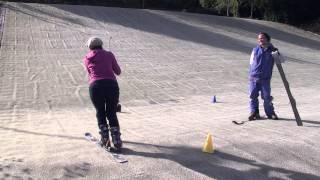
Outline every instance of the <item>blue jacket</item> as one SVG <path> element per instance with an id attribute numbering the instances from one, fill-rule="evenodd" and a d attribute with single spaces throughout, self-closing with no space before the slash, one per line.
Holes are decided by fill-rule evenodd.
<path id="1" fill-rule="evenodd" d="M 272 76 L 272 73 L 274 64 L 274 60 L 272 56 L 272 52 L 275 48 L 271 45 L 266 49 L 263 49 L 259 44 L 258 46 L 254 48 L 251 55 L 250 64 L 250 69 L 249 76 L 250 74 L 250 79 L 261 80 L 270 80 Z"/>

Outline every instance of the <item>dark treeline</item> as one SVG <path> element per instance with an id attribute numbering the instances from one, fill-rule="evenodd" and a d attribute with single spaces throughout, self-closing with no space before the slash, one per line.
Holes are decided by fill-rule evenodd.
<path id="1" fill-rule="evenodd" d="M 19 0 L 25 2 L 50 3 L 73 4 L 98 5 L 137 8 L 171 9 L 172 10 L 184 10 L 192 12 L 213 14 L 220 15 L 243 17 L 248 17 L 268 20 L 292 24 L 301 24 L 313 21 L 319 21 L 320 15 L 320 0 Z"/>
<path id="2" fill-rule="evenodd" d="M 319 5 L 320 7 L 320 0 L 201 0 L 205 8 L 209 8 L 212 9 L 220 14 L 231 15 L 229 16 L 249 17 L 274 21 L 287 23 L 292 24 L 297 24 L 314 20 L 317 20 L 320 16 Z"/>

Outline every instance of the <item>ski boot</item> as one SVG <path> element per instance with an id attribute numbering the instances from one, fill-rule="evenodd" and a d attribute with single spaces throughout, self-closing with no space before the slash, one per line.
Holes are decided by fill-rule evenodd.
<path id="1" fill-rule="evenodd" d="M 257 110 L 254 111 L 256 112 L 251 112 L 248 118 L 249 121 L 256 120 L 260 119 L 261 118 L 259 112 L 258 108 Z"/>
<path id="2" fill-rule="evenodd" d="M 110 128 L 112 139 L 112 143 L 113 141 L 114 147 L 116 152 L 121 152 L 122 145 L 122 141 L 120 137 L 121 136 L 120 129 L 119 127 L 112 127 Z"/>
<path id="3" fill-rule="evenodd" d="M 266 116 L 269 118 L 267 119 L 278 120 L 279 119 L 277 115 L 275 113 L 271 113 L 273 114 Z"/>
<path id="4" fill-rule="evenodd" d="M 102 125 L 100 126 L 100 130 L 99 134 L 101 135 L 100 145 L 103 147 L 105 147 L 110 148 L 111 146 L 109 135 L 109 131 L 107 126 L 106 125 Z"/>

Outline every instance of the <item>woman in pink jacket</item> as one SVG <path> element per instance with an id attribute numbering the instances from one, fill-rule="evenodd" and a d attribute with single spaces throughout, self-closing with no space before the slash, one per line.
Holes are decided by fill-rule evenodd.
<path id="1" fill-rule="evenodd" d="M 108 124 L 106 118 L 108 119 L 111 134 L 112 138 L 112 142 L 117 151 L 120 151 L 122 146 L 122 141 L 120 137 L 121 134 L 118 120 L 116 112 L 117 112 L 117 107 L 119 100 L 119 87 L 117 82 L 116 75 L 120 75 L 121 71 L 116 59 L 112 52 L 107 51 L 102 48 L 103 44 L 102 40 L 96 37 L 92 37 L 88 40 L 87 45 L 90 50 L 84 59 L 84 64 L 87 70 L 89 78 L 89 91 L 91 100 L 96 110 L 96 117 L 98 121 L 98 126 L 100 130 L 101 140 L 101 144 L 104 146 L 110 147 L 109 131 Z"/>

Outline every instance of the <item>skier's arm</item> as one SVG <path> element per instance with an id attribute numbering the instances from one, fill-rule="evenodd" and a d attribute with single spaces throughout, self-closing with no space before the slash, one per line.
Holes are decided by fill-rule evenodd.
<path id="1" fill-rule="evenodd" d="M 89 74 L 90 74 L 89 67 L 88 69 L 89 61 L 86 56 L 83 60 L 83 65 L 85 69 L 85 71 L 86 69 Z"/>
<path id="2" fill-rule="evenodd" d="M 250 65 L 252 65 L 254 60 L 254 51 L 252 51 L 250 59 Z"/>
<path id="3" fill-rule="evenodd" d="M 114 72 L 116 75 L 120 75 L 121 73 L 121 69 L 118 63 L 117 62 L 117 61 L 114 55 L 112 54 L 111 53 L 112 57 L 112 68 Z"/>

